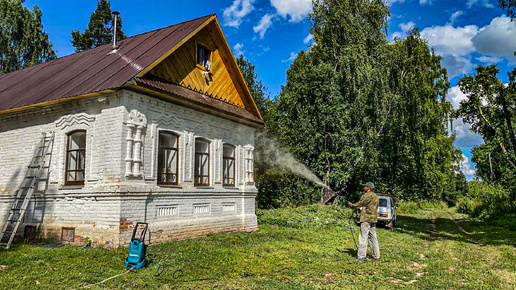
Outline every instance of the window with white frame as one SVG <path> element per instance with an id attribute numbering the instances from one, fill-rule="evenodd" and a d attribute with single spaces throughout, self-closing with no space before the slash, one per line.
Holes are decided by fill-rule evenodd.
<path id="1" fill-rule="evenodd" d="M 210 142 L 206 140 L 200 139 L 195 139 L 195 168 L 194 181 L 194 185 L 206 186 L 209 185 L 209 177 L 210 155 L 209 148 Z"/>
<path id="2" fill-rule="evenodd" d="M 253 149 L 249 147 L 248 147 L 246 148 L 245 149 L 245 158 L 244 156 L 245 162 L 246 182 L 249 183 L 253 183 L 254 181 L 254 177 L 253 173 L 254 169 L 253 152 Z"/>
<path id="3" fill-rule="evenodd" d="M 67 135 L 67 140 L 66 163 L 65 181 L 65 185 L 84 185 L 85 173 L 85 164 L 86 142 L 86 131 L 82 130 L 78 131 L 75 131 Z"/>
<path id="4" fill-rule="evenodd" d="M 223 146 L 223 186 L 234 186 L 235 184 L 235 148 L 233 145 L 225 144 Z"/>
<path id="5" fill-rule="evenodd" d="M 179 137 L 175 134 L 168 132 L 160 132 L 159 137 L 158 160 L 158 184 L 163 184 L 178 185 L 178 168 L 179 164 L 178 159 L 178 145 Z"/>

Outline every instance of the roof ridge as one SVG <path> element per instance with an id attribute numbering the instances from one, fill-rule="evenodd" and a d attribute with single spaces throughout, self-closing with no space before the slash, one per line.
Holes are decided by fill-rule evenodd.
<path id="1" fill-rule="evenodd" d="M 213 14 L 209 14 L 204 16 L 189 20 L 174 24 L 164 27 L 158 28 L 150 31 L 139 33 L 141 34 L 134 35 L 130 37 L 123 39 L 125 40 L 129 38 L 137 37 L 143 35 L 150 33 L 156 32 L 162 30 L 170 28 L 177 25 L 187 24 L 185 23 L 196 21 L 203 18 L 208 18 L 217 14 L 213 13 Z"/>
<path id="2" fill-rule="evenodd" d="M 70 54 L 65 56 L 60 57 L 40 63 L 27 67 L 2 75 L 2 78 L 14 73 L 23 71 L 27 69 L 32 69 L 46 65 L 55 65 L 56 62 L 65 60 L 65 59 L 69 58 L 71 59 L 66 61 L 74 60 L 72 57 L 77 57 L 84 54 L 88 52 L 93 53 L 97 53 L 107 46 L 113 45 L 112 43 L 109 43 L 81 51 Z M 217 14 L 209 14 L 204 16 L 189 20 L 181 22 L 164 27 L 159 28 L 128 37 L 119 41 L 121 43 L 129 39 L 141 36 L 152 33 L 179 25 L 185 24 L 191 22 L 204 18 L 208 18 Z"/>

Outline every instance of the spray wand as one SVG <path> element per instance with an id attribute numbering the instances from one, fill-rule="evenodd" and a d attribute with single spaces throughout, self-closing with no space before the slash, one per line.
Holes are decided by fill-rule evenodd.
<path id="1" fill-rule="evenodd" d="M 357 211 L 353 210 L 352 211 L 348 218 L 348 224 L 353 240 L 355 247 L 358 251 L 358 246 L 356 241 L 352 225 L 352 221 L 356 216 L 356 212 Z M 331 193 L 332 193 L 342 199 L 347 205 L 351 204 L 351 202 L 344 198 L 340 193 L 344 191 L 342 188 L 340 191 L 335 191 L 333 190 L 328 186 L 322 183 L 318 185 L 320 185 L 324 188 Z"/>

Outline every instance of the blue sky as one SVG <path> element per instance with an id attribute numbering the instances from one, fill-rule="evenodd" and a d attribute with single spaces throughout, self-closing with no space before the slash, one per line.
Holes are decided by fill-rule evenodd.
<path id="1" fill-rule="evenodd" d="M 286 72 L 298 52 L 309 47 L 310 42 L 308 14 L 311 10 L 311 0 L 216 0 L 178 1 L 148 0 L 144 1 L 122 0 L 111 0 L 112 9 L 121 12 L 124 33 L 131 36 L 209 14 L 216 14 L 235 56 L 242 54 L 254 64 L 259 78 L 269 88 L 272 97 L 278 95 L 286 81 Z M 461 76 L 473 73 L 476 65 L 497 64 L 500 71 L 500 79 L 507 81 L 506 72 L 516 66 L 516 57 L 512 54 L 516 49 L 516 22 L 511 22 L 498 7 L 498 0 L 391 0 L 387 2 L 391 9 L 391 17 L 389 21 L 389 39 L 396 37 L 405 37 L 408 30 L 415 27 L 434 49 L 443 56 L 442 65 L 448 69 L 448 74 L 452 86 L 447 97 L 456 108 L 459 102 L 465 97 L 456 85 Z M 36 3 L 43 13 L 43 25 L 60 57 L 73 53 L 74 49 L 71 44 L 71 30 L 78 29 L 82 31 L 87 27 L 90 15 L 96 7 L 97 0 L 26 0 L 25 5 L 31 8 Z M 462 165 L 463 171 L 470 180 L 474 174 L 474 166 L 469 160 L 471 147 L 482 143 L 482 139 L 468 130 L 469 126 L 463 124 L 460 119 L 453 124 L 457 134 L 456 146 L 462 149 L 465 159 Z"/>

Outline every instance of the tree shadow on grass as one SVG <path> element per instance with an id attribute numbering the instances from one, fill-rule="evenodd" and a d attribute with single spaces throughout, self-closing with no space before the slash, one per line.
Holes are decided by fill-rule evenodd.
<path id="1" fill-rule="evenodd" d="M 455 222 L 448 218 L 436 217 L 433 223 L 429 218 L 420 218 L 413 216 L 398 216 L 396 231 L 418 237 L 424 240 L 446 240 L 463 242 L 481 245 L 501 245 L 516 246 L 516 231 L 512 231 L 506 228 L 490 224 L 489 222 L 483 222 L 467 219 L 455 219 Z"/>

